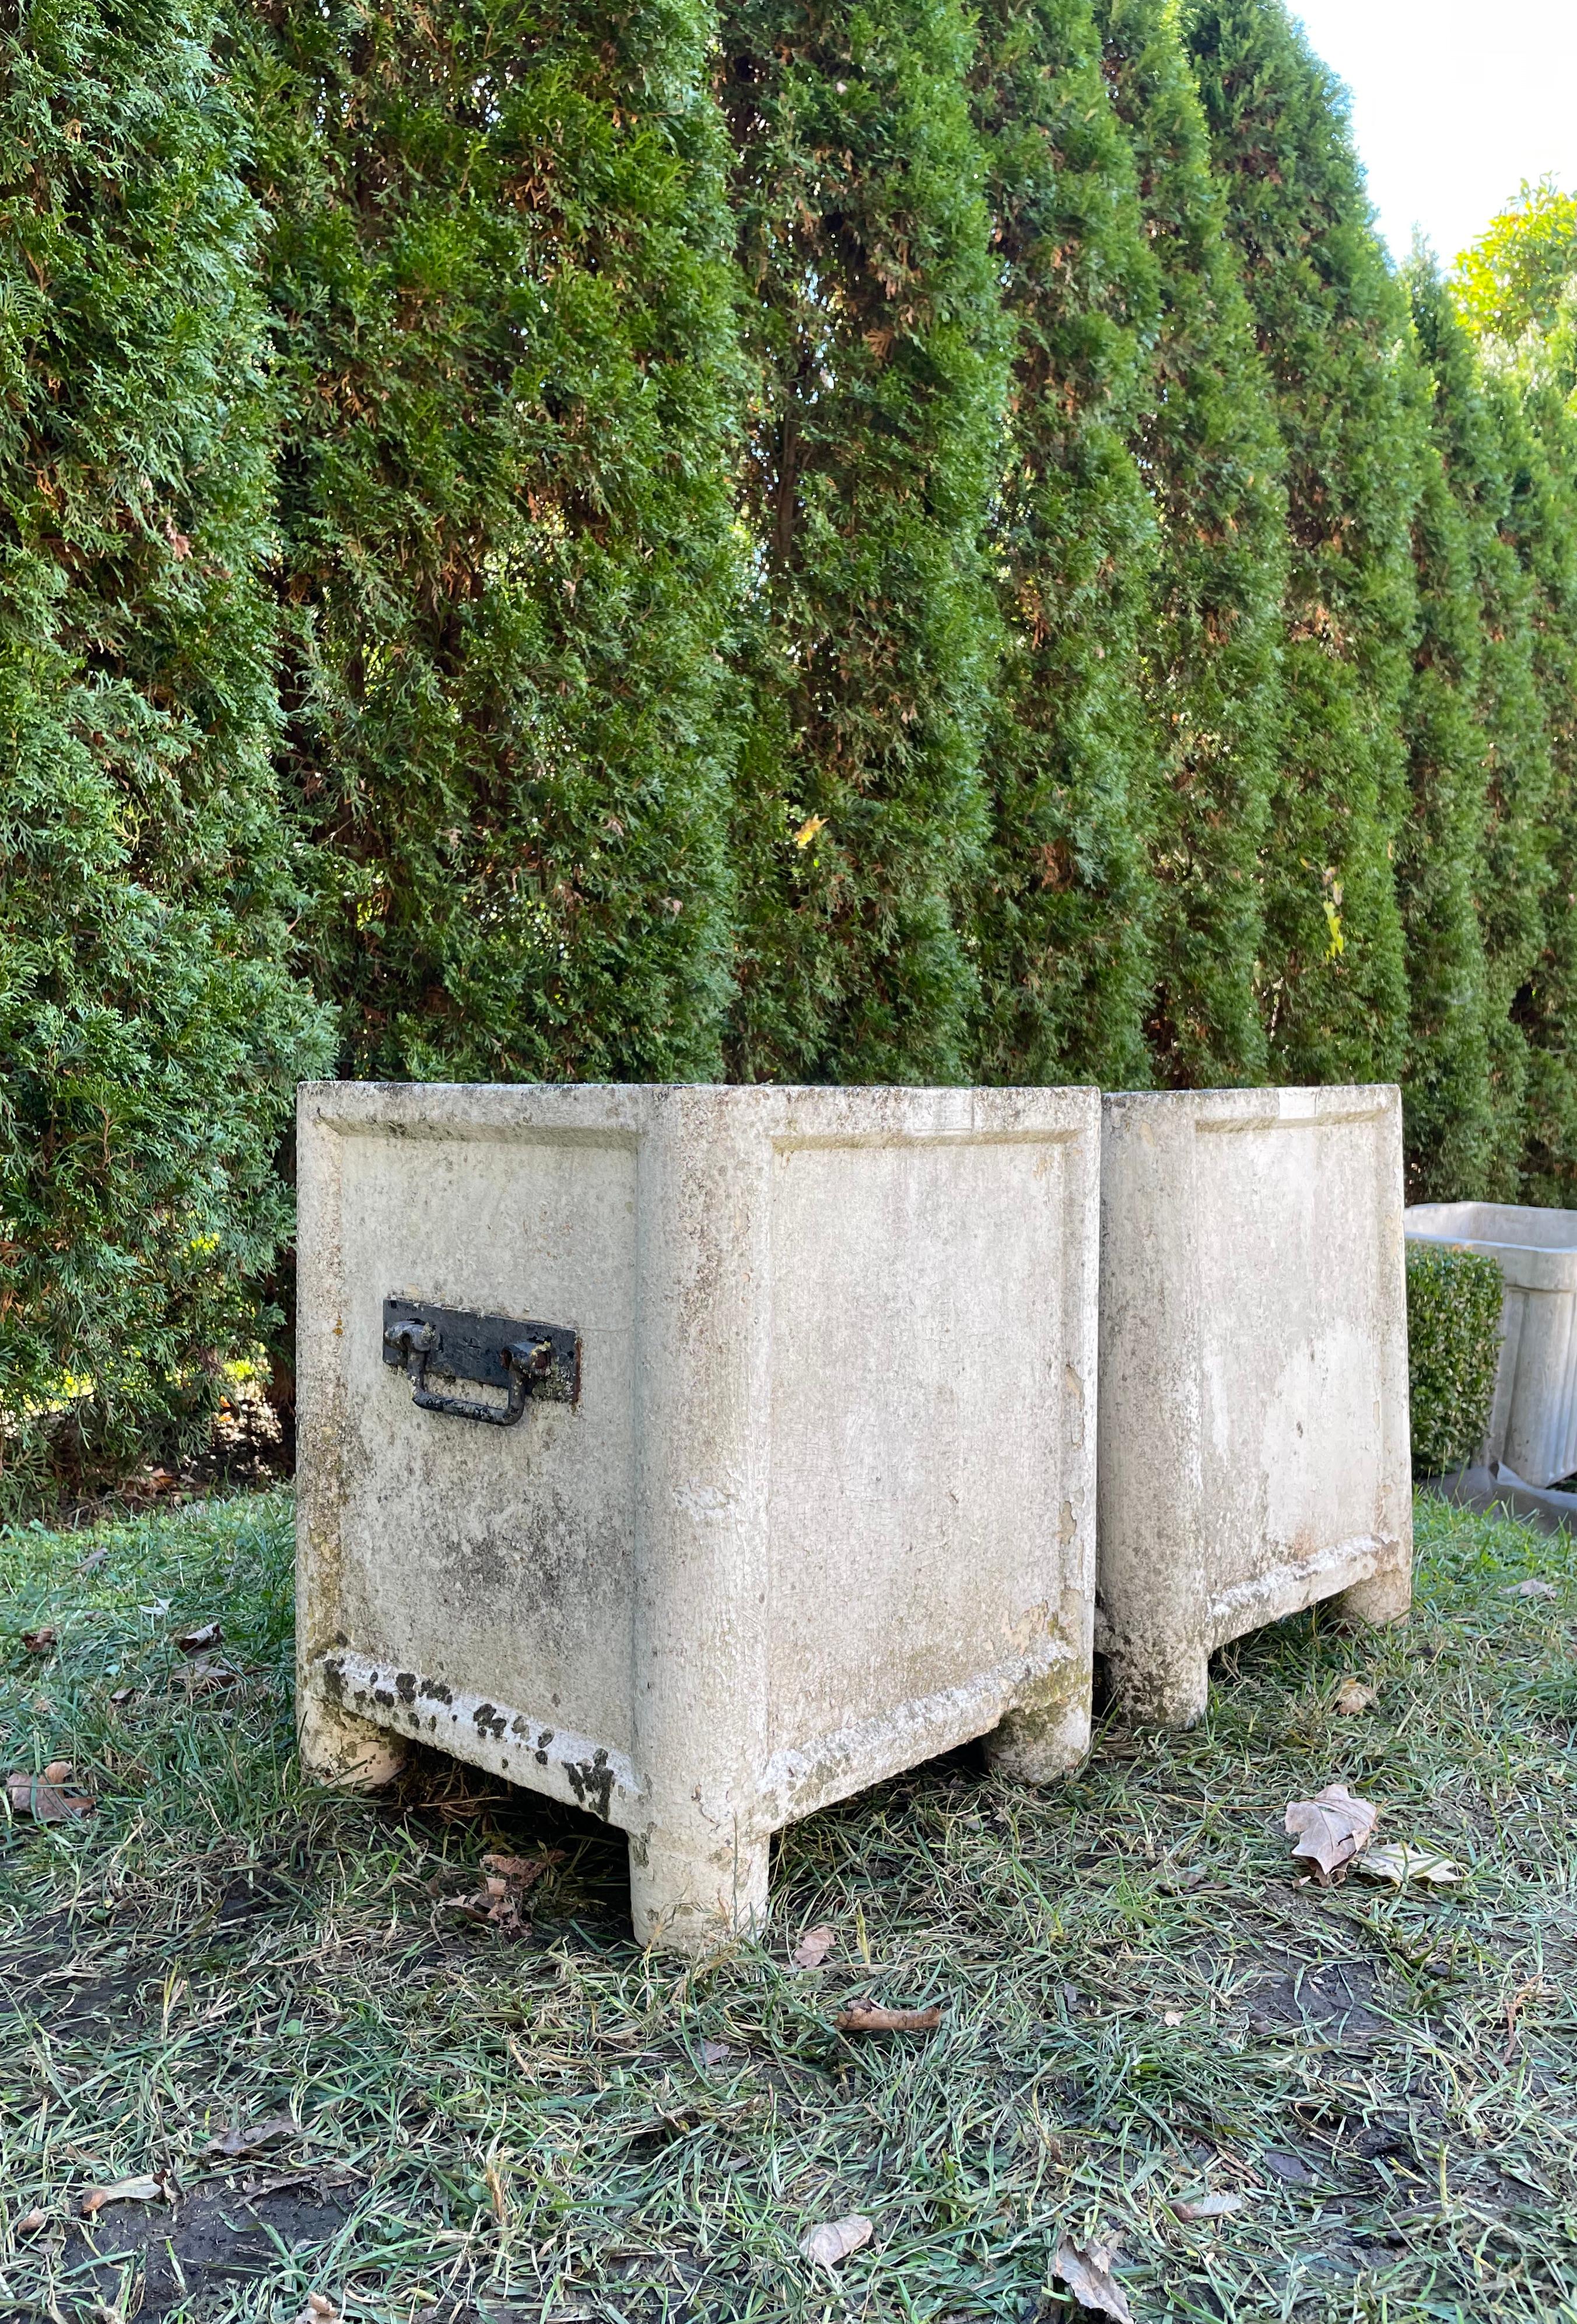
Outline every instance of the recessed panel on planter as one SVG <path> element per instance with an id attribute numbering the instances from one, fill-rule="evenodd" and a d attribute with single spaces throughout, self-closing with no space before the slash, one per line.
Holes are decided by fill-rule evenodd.
<path id="1" fill-rule="evenodd" d="M 1136 1715 L 1183 1725 L 1204 1710 L 1210 1653 L 1246 1631 L 1331 1595 L 1353 1616 L 1389 1621 L 1405 1612 L 1410 1598 L 1411 1536 L 1399 1096 L 1391 1087 L 1114 1095 L 1104 1100 L 1098 1637 L 1119 1693 Z"/>
<path id="2" fill-rule="evenodd" d="M 769 1833 L 787 1821 L 974 1736 L 986 1735 L 1000 1765 L 1034 1780 L 1073 1765 L 1088 1747 L 1092 1622 L 1099 1101 L 1094 1092 L 316 1085 L 301 1096 L 299 1702 L 304 1765 L 325 1780 L 377 1781 L 413 1738 L 601 1815 L 627 1832 L 637 1933 L 695 1951 L 763 1916 Z"/>

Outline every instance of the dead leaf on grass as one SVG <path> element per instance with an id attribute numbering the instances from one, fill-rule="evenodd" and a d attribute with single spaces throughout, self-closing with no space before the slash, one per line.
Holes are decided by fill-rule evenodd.
<path id="1" fill-rule="evenodd" d="M 70 1762 L 52 1762 L 39 1777 L 17 1772 L 5 1777 L 7 1796 L 14 1815 L 26 1816 L 41 1823 L 62 1823 L 92 1812 L 97 1803 L 93 1796 L 75 1783 Z"/>
<path id="2" fill-rule="evenodd" d="M 267 2144 L 298 2135 L 301 2126 L 292 2115 L 287 2112 L 264 2120 L 246 2127 L 237 2127 L 219 2134 L 209 2140 L 207 2153 L 235 2158 L 248 2154 Z"/>
<path id="3" fill-rule="evenodd" d="M 1439 1851 L 1402 1843 L 1391 1843 L 1368 1851 L 1359 1861 L 1357 1868 L 1367 1876 L 1399 1886 L 1410 1880 L 1442 1886 L 1461 1882 L 1466 1876 L 1462 1868 Z"/>
<path id="4" fill-rule="evenodd" d="M 491 1924 L 506 1934 L 523 1937 L 531 1933 L 531 1924 L 523 1909 L 528 1891 L 560 1857 L 560 1851 L 546 1851 L 539 1857 L 525 1858 L 498 1854 L 486 1854 L 480 1858 L 486 1883 L 481 1892 L 456 1901 L 456 1908 L 473 1919 Z"/>
<path id="5" fill-rule="evenodd" d="M 1354 1796 L 1340 1783 L 1325 1786 L 1313 1800 L 1290 1803 L 1285 1813 L 1285 1831 L 1295 1840 L 1292 1853 L 1311 1864 L 1322 1883 L 1328 1886 L 1342 1877 L 1371 1838 L 1379 1812 L 1375 1806 Z"/>
<path id="6" fill-rule="evenodd" d="M 833 1947 L 837 1932 L 832 1925 L 822 1923 L 808 1931 L 791 1952 L 790 1960 L 796 1968 L 813 1969 L 821 1965 Z"/>
<path id="7" fill-rule="evenodd" d="M 875 2223 L 866 2215 L 854 2214 L 834 2222 L 823 2223 L 806 2230 L 798 2246 L 802 2256 L 816 2264 L 831 2269 L 871 2240 Z"/>
<path id="8" fill-rule="evenodd" d="M 937 2006 L 913 2008 L 891 2008 L 860 2002 L 836 2015 L 832 2022 L 838 2031 L 847 2034 L 859 2034 L 886 2032 L 915 2032 L 934 2030 L 942 2023 L 942 2010 Z"/>
<path id="9" fill-rule="evenodd" d="M 202 1654 L 219 1644 L 224 1635 L 221 1620 L 217 1618 L 176 1634 L 172 1641 L 181 1653 L 190 1655 Z"/>
<path id="10" fill-rule="evenodd" d="M 1069 2289 L 1081 2306 L 1118 2319 L 1120 2324 L 1133 2324 L 1132 2312 L 1126 2296 L 1112 2272 L 1112 2254 L 1107 2246 L 1081 2246 L 1065 2238 L 1059 2246 L 1053 2260 L 1053 2273 Z"/>
<path id="11" fill-rule="evenodd" d="M 21 1642 L 25 1650 L 36 1655 L 46 1655 L 52 1652 L 57 1643 L 58 1630 L 55 1625 L 44 1625 L 21 1633 Z"/>
<path id="12" fill-rule="evenodd" d="M 1213 2193 L 1195 2200 L 1176 2202 L 1173 2207 L 1176 2216 L 1181 2220 L 1189 2223 L 1207 2221 L 1231 2215 L 1244 2208 L 1246 2199 L 1242 2193 Z"/>
<path id="13" fill-rule="evenodd" d="M 1336 1715 L 1347 1717 L 1359 1715 L 1371 1707 L 1378 1698 L 1376 1689 L 1350 1675 L 1344 1678 L 1332 1699 L 1331 1708 Z"/>
<path id="14" fill-rule="evenodd" d="M 172 2200 L 172 2183 L 169 2172 L 162 2171 L 156 2173 L 136 2176 L 89 2190 L 79 2206 L 83 2216 L 92 2216 L 109 2204 L 123 2201 L 149 2202 L 161 2201 L 167 2202 Z"/>
<path id="15" fill-rule="evenodd" d="M 1541 1577 L 1529 1577 L 1513 1587 L 1509 1593 L 1526 1600 L 1556 1600 L 1560 1594 L 1557 1587 Z"/>

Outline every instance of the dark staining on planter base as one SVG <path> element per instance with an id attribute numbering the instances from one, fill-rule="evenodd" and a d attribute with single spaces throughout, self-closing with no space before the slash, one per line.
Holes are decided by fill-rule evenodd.
<path id="1" fill-rule="evenodd" d="M 579 1803 L 603 1820 L 608 1821 L 614 1778 L 613 1771 L 607 1764 L 608 1754 L 604 1748 L 598 1747 L 590 1763 L 565 1763 L 564 1772 Z"/>

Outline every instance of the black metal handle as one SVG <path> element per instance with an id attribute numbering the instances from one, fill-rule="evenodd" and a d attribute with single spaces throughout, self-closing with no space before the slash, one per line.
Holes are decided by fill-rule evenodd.
<path id="1" fill-rule="evenodd" d="M 579 1397 L 580 1343 L 572 1329 L 436 1308 L 422 1311 L 413 1302 L 388 1300 L 384 1310 L 384 1361 L 402 1368 L 412 1383 L 413 1403 L 421 1409 L 496 1426 L 516 1425 L 532 1397 L 574 1403 Z M 430 1360 L 442 1371 L 506 1388 L 505 1404 L 483 1403 L 436 1392 L 426 1385 Z"/>

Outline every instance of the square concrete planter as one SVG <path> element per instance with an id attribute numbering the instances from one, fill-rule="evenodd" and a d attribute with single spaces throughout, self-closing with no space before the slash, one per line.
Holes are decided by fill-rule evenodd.
<path id="1" fill-rule="evenodd" d="M 1336 1596 L 1345 1615 L 1385 1623 L 1409 1609 L 1412 1543 L 1399 1093 L 1390 1086 L 1111 1095 L 1103 1102 L 1097 1644 L 1127 1710 L 1143 1720 L 1186 1726 L 1205 1711 L 1211 1652 L 1239 1635 L 1318 1600 Z"/>
<path id="2" fill-rule="evenodd" d="M 321 1085 L 300 1096 L 298 1713 L 303 1766 L 323 1781 L 379 1781 L 411 1737 L 600 1816 L 627 1832 L 636 1933 L 693 1952 L 763 1918 L 772 1831 L 926 1757 L 982 1734 L 1006 1769 L 1037 1782 L 1074 1765 L 1088 1748 L 1092 1628 L 1099 1101 L 1094 1091 Z"/>
<path id="3" fill-rule="evenodd" d="M 1406 1240 L 1450 1245 L 1489 1256 L 1498 1262 L 1505 1284 L 1502 1320 L 1503 1341 L 1484 1460 L 1506 1466 L 1528 1484 L 1541 1490 L 1577 1471 L 1577 1211 L 1464 1203 L 1411 1206 L 1405 1213 Z"/>

